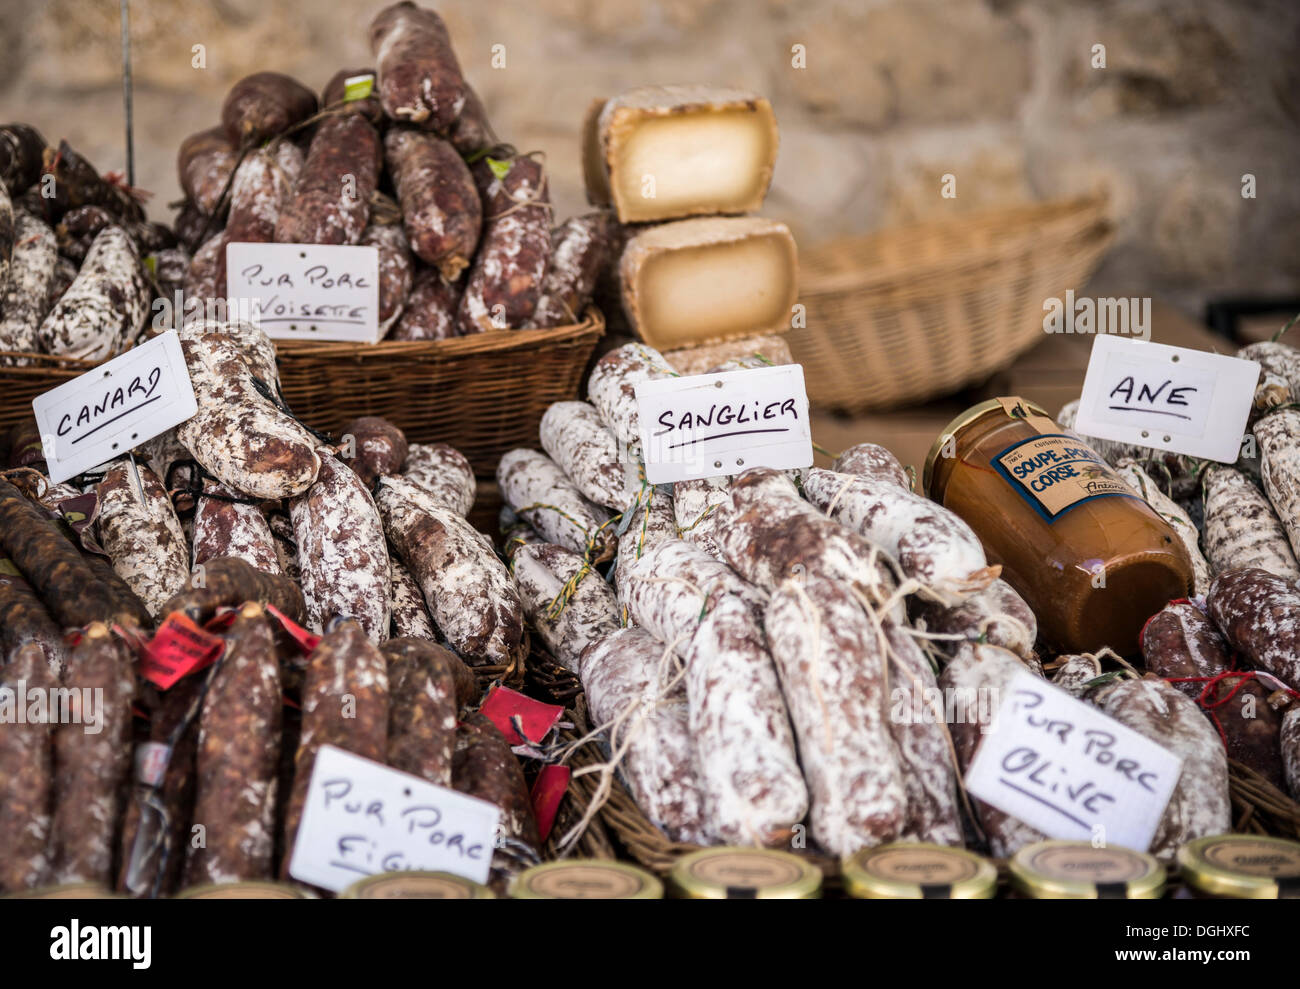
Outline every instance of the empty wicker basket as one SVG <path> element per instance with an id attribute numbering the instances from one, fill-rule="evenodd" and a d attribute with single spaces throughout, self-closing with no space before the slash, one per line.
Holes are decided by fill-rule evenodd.
<path id="1" fill-rule="evenodd" d="M 806 305 L 806 327 L 793 329 L 788 337 L 795 359 L 803 364 L 810 400 L 817 407 L 848 412 L 889 409 L 950 394 L 987 379 L 1043 339 L 1044 301 L 1084 286 L 1114 237 L 1104 199 L 1079 199 L 974 213 L 949 221 L 883 231 L 868 236 L 834 241 L 801 253 L 800 301 Z"/>

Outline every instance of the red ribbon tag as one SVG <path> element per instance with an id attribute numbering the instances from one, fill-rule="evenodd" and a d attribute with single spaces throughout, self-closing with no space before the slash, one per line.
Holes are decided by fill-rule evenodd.
<path id="1" fill-rule="evenodd" d="M 179 612 L 173 612 L 162 622 L 152 640 L 143 647 L 141 658 L 141 675 L 164 690 L 168 689 L 183 677 L 215 662 L 224 650 L 224 640 L 200 628 L 191 620 Z"/>
<path id="2" fill-rule="evenodd" d="M 510 745 L 540 744 L 563 713 L 562 706 L 545 704 L 506 687 L 496 687 L 489 694 L 483 703 L 480 710 L 502 733 Z M 521 737 L 520 728 L 527 738 Z"/>
<path id="3" fill-rule="evenodd" d="M 287 634 L 294 640 L 305 654 L 311 654 L 323 637 L 313 633 L 299 625 L 273 605 L 267 604 L 266 609 L 267 613 L 274 617 Z"/>
<path id="4" fill-rule="evenodd" d="M 571 773 L 569 766 L 553 765 L 543 766 L 534 783 L 531 793 L 531 801 L 542 841 L 546 840 L 550 833 L 560 804 L 566 792 Z"/>
<path id="5" fill-rule="evenodd" d="M 230 608 L 220 611 L 203 626 L 204 630 L 215 633 L 223 633 L 231 628 L 237 616 L 238 612 L 234 608 Z"/>

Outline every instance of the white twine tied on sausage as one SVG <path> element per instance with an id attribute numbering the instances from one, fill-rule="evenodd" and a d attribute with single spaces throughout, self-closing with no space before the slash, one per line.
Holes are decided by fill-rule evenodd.
<path id="1" fill-rule="evenodd" d="M 561 765 L 575 752 L 586 744 L 608 735 L 609 759 L 573 771 L 572 778 L 596 774 L 600 775 L 597 788 L 578 822 L 556 842 L 560 857 L 567 857 L 595 817 L 610 798 L 615 774 L 621 767 L 633 743 L 646 726 L 653 711 L 671 696 L 686 675 L 688 669 L 676 658 L 675 651 L 678 645 L 689 637 L 685 633 L 666 646 L 659 660 L 656 681 L 658 686 L 652 698 L 639 697 L 626 704 L 614 717 L 567 745 L 557 761 Z M 625 735 L 620 735 L 618 730 L 632 719 Z"/>

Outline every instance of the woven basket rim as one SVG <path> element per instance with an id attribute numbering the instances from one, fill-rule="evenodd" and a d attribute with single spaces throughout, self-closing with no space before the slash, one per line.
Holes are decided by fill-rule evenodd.
<path id="1" fill-rule="evenodd" d="M 72 371 L 78 374 L 97 366 L 104 361 L 50 354 L 41 352 L 0 350 L 0 374 L 7 374 L 16 372 L 29 374 L 45 371 Z M 5 363 L 6 358 L 19 358 L 28 361 L 28 365 L 20 366 Z"/>
<path id="2" fill-rule="evenodd" d="M 1064 240 L 1083 232 L 1096 236 L 1109 236 L 1114 227 L 1106 214 L 1108 200 L 1103 197 L 1079 197 L 1070 199 L 997 207 L 911 225 L 886 228 L 862 235 L 837 238 L 818 244 L 800 253 L 800 296 L 805 296 L 870 289 L 876 286 L 941 278 L 974 264 L 989 265 L 1036 247 L 1059 232 Z M 849 253 L 864 252 L 874 246 L 904 239 L 917 241 L 932 239 L 951 241 L 966 232 L 995 225 L 999 228 L 994 243 L 983 244 L 969 252 L 941 252 L 931 260 L 845 269 L 829 260 Z"/>
<path id="3" fill-rule="evenodd" d="M 604 335 L 605 323 L 600 310 L 593 306 L 587 309 L 581 322 L 547 329 L 499 330 L 440 340 L 408 341 L 383 341 L 373 344 L 351 341 L 317 341 L 290 339 L 275 340 L 277 358 L 351 358 L 362 360 L 442 361 L 489 353 L 546 347 L 582 339 L 593 334 Z"/>

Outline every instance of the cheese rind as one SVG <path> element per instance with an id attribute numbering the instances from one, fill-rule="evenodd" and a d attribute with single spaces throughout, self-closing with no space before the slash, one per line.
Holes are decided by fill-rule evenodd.
<path id="1" fill-rule="evenodd" d="M 589 201 L 596 205 L 613 205 L 621 222 L 648 222 L 701 215 L 746 213 L 760 208 L 770 184 L 779 143 L 777 124 L 769 101 L 749 91 L 699 86 L 656 86 L 632 90 L 591 109 L 584 125 L 584 170 Z"/>
<path id="2" fill-rule="evenodd" d="M 713 218 L 682 220 L 643 230 L 627 243 L 619 265 L 623 305 L 628 321 L 642 340 L 661 351 L 740 337 L 785 332 L 797 297 L 797 255 L 794 241 L 786 225 L 761 217 Z"/>

